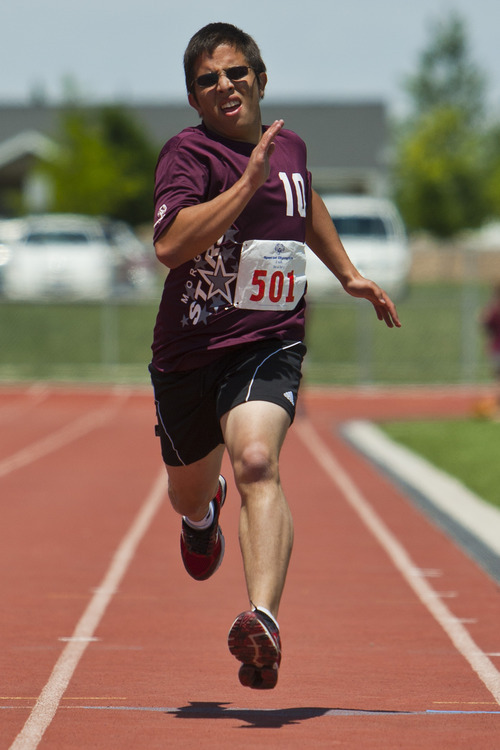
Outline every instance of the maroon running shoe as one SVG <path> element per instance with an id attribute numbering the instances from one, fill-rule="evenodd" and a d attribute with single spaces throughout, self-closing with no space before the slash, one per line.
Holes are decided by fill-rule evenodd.
<path id="1" fill-rule="evenodd" d="M 278 671 L 281 660 L 281 643 L 279 630 L 273 620 L 264 613 L 257 610 L 242 612 L 236 619 L 231 627 L 228 637 L 228 644 L 230 652 L 242 663 L 238 676 L 242 685 L 254 689 L 271 689 L 276 686 L 278 678 Z"/>
<path id="2" fill-rule="evenodd" d="M 221 474 L 217 493 L 212 501 L 214 508 L 214 518 L 210 527 L 202 530 L 193 529 L 183 519 L 180 541 L 182 559 L 185 567 L 190 576 L 199 581 L 205 580 L 214 574 L 222 562 L 225 547 L 224 538 L 218 522 L 220 511 L 224 503 L 226 494 L 226 481 Z"/>

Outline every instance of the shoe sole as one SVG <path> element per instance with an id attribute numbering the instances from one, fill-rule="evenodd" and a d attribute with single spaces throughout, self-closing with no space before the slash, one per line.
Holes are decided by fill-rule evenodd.
<path id="1" fill-rule="evenodd" d="M 245 687 L 258 690 L 275 689 L 278 679 L 278 666 L 276 662 L 272 667 L 258 668 L 250 664 L 242 664 L 239 671 L 238 675 L 240 683 Z"/>
<path id="2" fill-rule="evenodd" d="M 242 663 L 239 672 L 239 679 L 242 685 L 256 689 L 273 689 L 277 683 L 278 677 L 278 669 L 281 656 L 272 637 L 257 616 L 250 612 L 245 612 L 238 616 L 230 629 L 228 637 L 228 646 L 232 655 Z"/>

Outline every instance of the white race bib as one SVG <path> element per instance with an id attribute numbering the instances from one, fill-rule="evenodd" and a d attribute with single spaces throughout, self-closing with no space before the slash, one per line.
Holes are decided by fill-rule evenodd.
<path id="1" fill-rule="evenodd" d="M 234 305 L 244 309 L 267 310 L 293 310 L 304 294 L 306 286 L 306 260 L 304 243 L 291 240 L 250 240 L 244 242 L 242 247 L 234 301 Z"/>

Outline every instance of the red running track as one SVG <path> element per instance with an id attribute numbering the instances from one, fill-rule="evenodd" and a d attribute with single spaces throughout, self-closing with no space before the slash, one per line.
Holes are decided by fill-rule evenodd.
<path id="1" fill-rule="evenodd" d="M 235 616 L 247 606 L 237 535 L 238 504 L 230 470 L 226 465 L 229 492 L 222 520 L 227 545 L 225 562 L 213 579 L 199 584 L 185 574 L 178 552 L 179 521 L 165 498 L 165 479 L 153 430 L 154 413 L 150 390 L 61 388 L 38 385 L 0 390 L 0 482 L 2 521 L 0 528 L 1 634 L 0 749 L 113 750 L 176 748 L 314 748 L 480 750 L 500 747 L 500 606 L 498 585 L 366 460 L 342 440 L 337 429 L 346 419 L 470 413 L 476 395 L 466 391 L 304 391 L 301 410 L 282 451 L 282 479 L 295 519 L 296 541 L 280 615 L 284 655 L 277 690 L 261 693 L 242 688 L 237 681 L 238 664 L 227 651 L 226 634 Z"/>

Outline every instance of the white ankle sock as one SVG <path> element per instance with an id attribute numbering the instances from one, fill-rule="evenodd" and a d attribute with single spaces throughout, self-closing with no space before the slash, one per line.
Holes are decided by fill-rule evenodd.
<path id="1" fill-rule="evenodd" d="M 202 530 L 210 527 L 213 522 L 214 516 L 214 512 L 213 501 L 211 501 L 209 507 L 207 514 L 202 520 L 198 521 L 194 521 L 185 516 L 183 516 L 184 521 L 191 527 L 195 529 Z"/>

